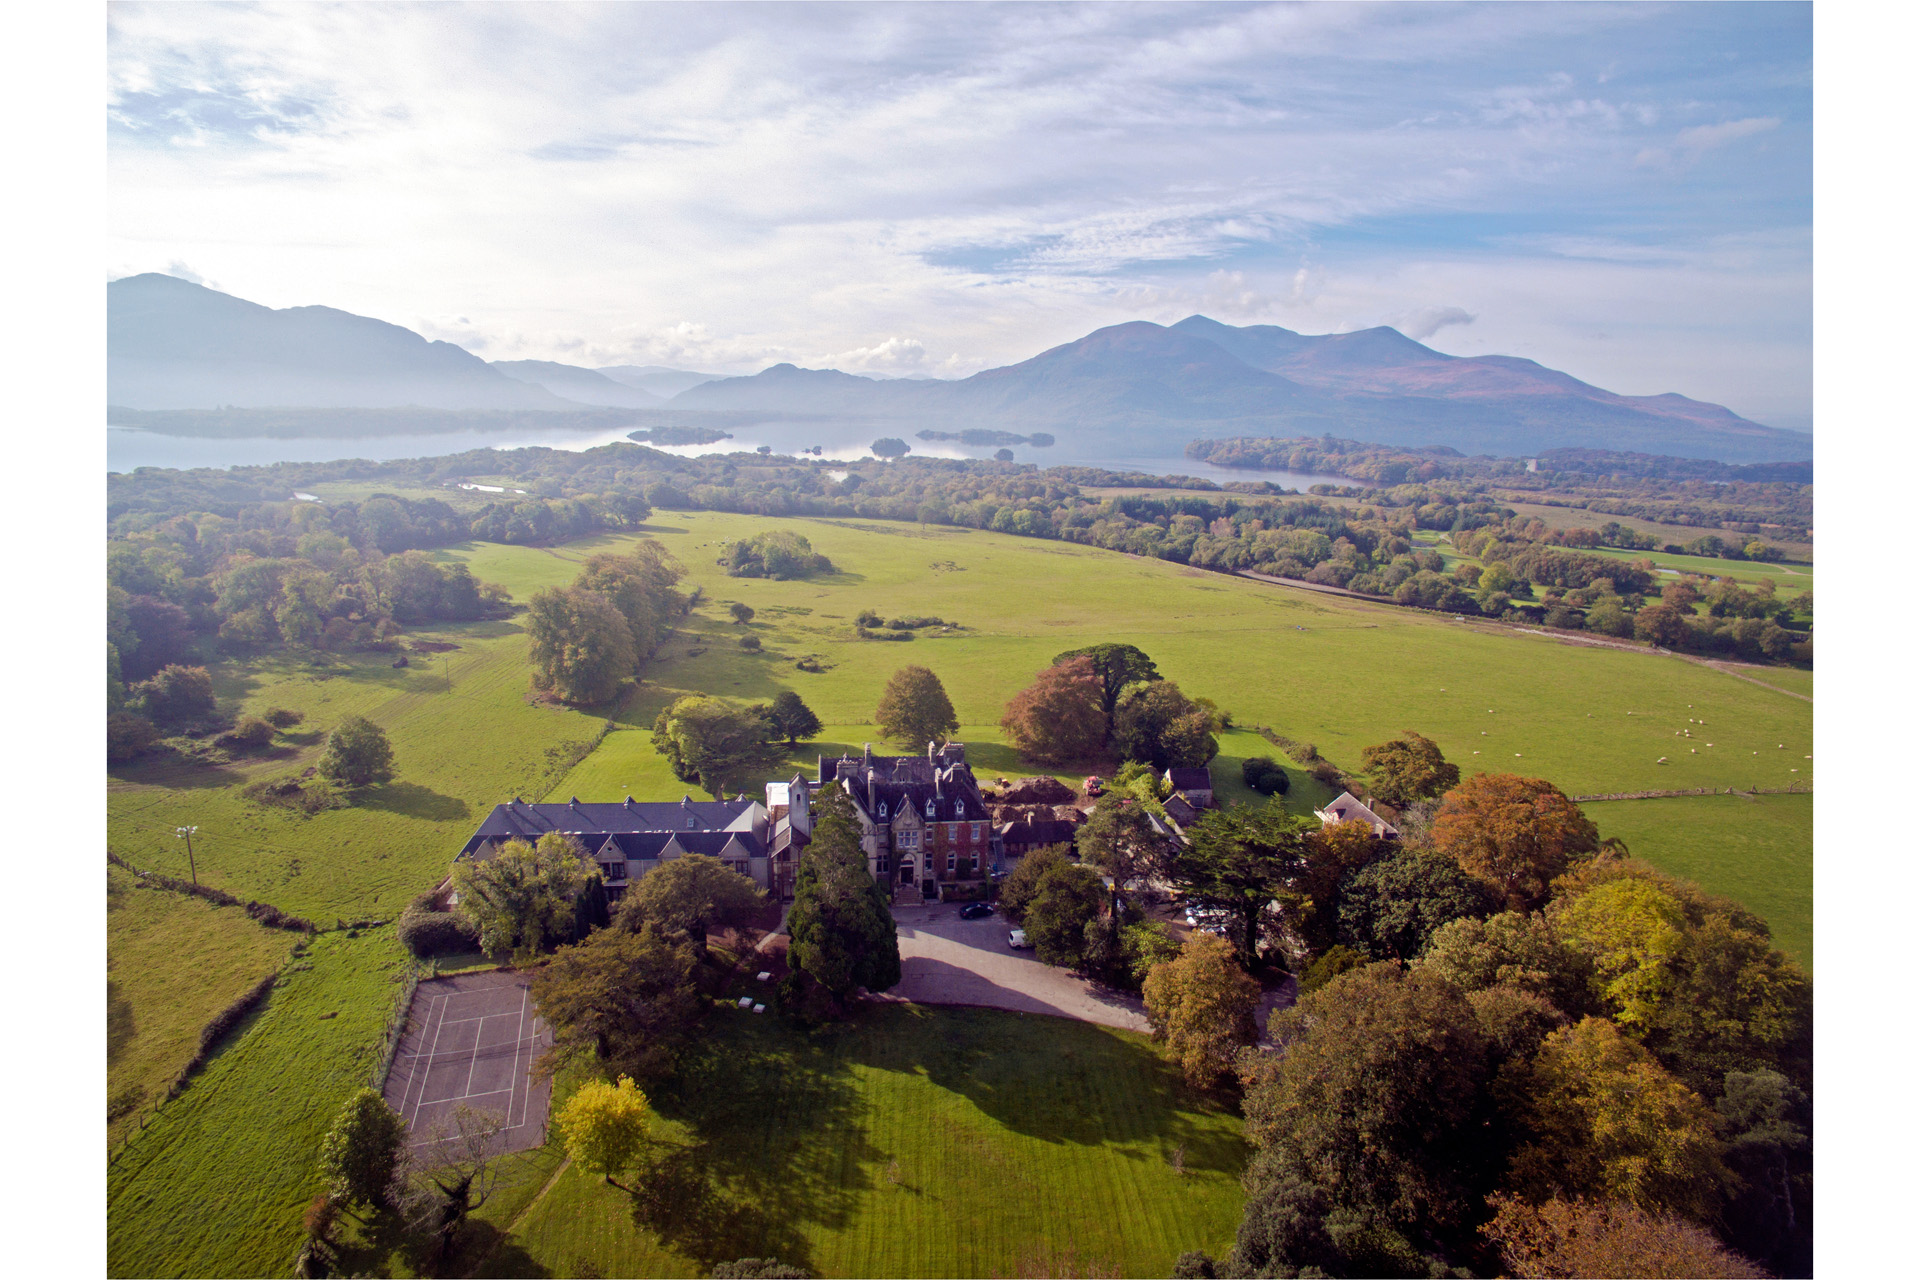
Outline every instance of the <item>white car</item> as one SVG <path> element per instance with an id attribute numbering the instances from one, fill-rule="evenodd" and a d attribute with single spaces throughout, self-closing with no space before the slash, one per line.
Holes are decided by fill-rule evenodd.
<path id="1" fill-rule="evenodd" d="M 1010 949 L 1023 949 L 1030 948 L 1032 944 L 1028 940 L 1025 930 L 1017 928 L 1010 930 L 1008 937 Z"/>

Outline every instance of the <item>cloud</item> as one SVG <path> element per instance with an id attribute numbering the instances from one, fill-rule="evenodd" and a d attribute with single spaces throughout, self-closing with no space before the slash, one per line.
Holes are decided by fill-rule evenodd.
<path id="1" fill-rule="evenodd" d="M 930 365 L 927 351 L 921 342 L 911 337 L 889 337 L 880 343 L 820 358 L 824 366 L 848 372 L 874 372 L 898 375 L 925 373 Z"/>
<path id="2" fill-rule="evenodd" d="M 1645 148 L 1636 155 L 1635 164 L 1644 167 L 1687 167 L 1697 162 L 1704 153 L 1743 139 L 1778 129 L 1783 121 L 1776 117 L 1751 117 L 1714 124 L 1689 127 L 1678 132 L 1668 148 Z"/>
<path id="3" fill-rule="evenodd" d="M 1392 325 L 1406 336 L 1418 341 L 1423 341 L 1448 326 L 1473 324 L 1477 317 L 1459 306 L 1441 306 L 1424 308 L 1407 314 Z"/>
<path id="4" fill-rule="evenodd" d="M 214 289 L 221 288 L 217 283 L 191 269 L 186 262 L 176 258 L 170 261 L 164 269 L 164 274 L 198 285 Z"/>

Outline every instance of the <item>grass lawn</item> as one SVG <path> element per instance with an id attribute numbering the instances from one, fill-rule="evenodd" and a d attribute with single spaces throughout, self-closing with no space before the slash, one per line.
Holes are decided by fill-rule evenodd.
<path id="1" fill-rule="evenodd" d="M 1813 969 L 1813 910 L 1810 856 L 1813 840 L 1813 797 L 1809 795 L 1764 795 L 1748 798 L 1736 796 L 1684 797 L 1589 803 L 1583 807 L 1605 837 L 1621 837 L 1634 854 L 1673 874 L 1695 880 L 1708 890 L 1734 898 L 1767 920 L 1779 947 L 1811 973 Z"/>
<path id="2" fill-rule="evenodd" d="M 1631 551 L 1615 548 L 1591 548 L 1591 554 L 1624 561 L 1648 558 L 1659 568 L 1675 570 L 1679 573 L 1733 578 L 1750 586 L 1765 578 L 1775 581 L 1778 602 L 1783 606 L 1793 597 L 1803 592 L 1813 590 L 1814 570 L 1811 565 L 1792 565 L 1667 553 L 1660 551 Z"/>
<path id="3" fill-rule="evenodd" d="M 197 1050 L 201 1029 L 212 1017 L 284 963 L 299 935 L 263 928 L 237 907 L 220 907 L 199 898 L 147 886 L 122 868 L 107 866 L 107 1050 L 108 1146 L 113 1147 L 165 1093 L 171 1081 Z"/>
<path id="4" fill-rule="evenodd" d="M 662 1152 L 657 1167 L 635 1179 L 647 1192 L 641 1200 L 569 1167 L 483 1268 L 484 1274 L 580 1274 L 583 1259 L 607 1275 L 697 1276 L 740 1256 L 774 1256 L 826 1276 L 907 1276 L 1087 1274 L 1033 1269 L 1073 1258 L 1096 1273 L 1163 1277 L 1183 1250 L 1229 1248 L 1240 1217 L 1241 1122 L 1216 1101 L 1189 1092 L 1144 1037 L 1087 1024 L 994 1011 L 893 1006 L 867 1009 L 846 1026 L 807 1031 L 778 1019 L 717 1010 L 704 1048 L 677 1078 L 654 1090 Z"/>
<path id="5" fill-rule="evenodd" d="M 286 1274 L 301 1242 L 301 1211 L 319 1188 L 314 1166 L 318 1144 L 346 1097 L 369 1080 L 406 962 L 390 928 L 352 938 L 338 933 L 316 936 L 307 955 L 291 964 L 261 1010 L 248 1018 L 186 1092 L 169 1102 L 108 1168 L 108 1273 L 113 1276 L 247 1275 Z"/>

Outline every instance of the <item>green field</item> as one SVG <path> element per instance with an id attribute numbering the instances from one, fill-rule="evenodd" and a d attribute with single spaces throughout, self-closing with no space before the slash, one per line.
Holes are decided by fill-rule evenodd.
<path id="1" fill-rule="evenodd" d="M 1813 590 L 1814 570 L 1810 564 L 1794 565 L 1666 553 L 1661 551 L 1629 551 L 1616 548 L 1593 548 L 1591 554 L 1626 561 L 1647 558 L 1659 568 L 1682 574 L 1695 574 L 1713 577 L 1732 577 L 1750 586 L 1764 578 L 1773 580 L 1781 605 L 1798 594 Z"/>
<path id="2" fill-rule="evenodd" d="M 520 1220 L 507 1243 L 483 1265 L 483 1274 L 575 1274 L 582 1258 L 609 1275 L 695 1276 L 736 1257 L 775 1256 L 823 1275 L 916 1276 L 1062 1274 L 1032 1270 L 1033 1263 L 1076 1258 L 1096 1274 L 1163 1276 L 1181 1251 L 1228 1249 L 1240 1217 L 1241 1124 L 1217 1102 L 1188 1092 L 1144 1037 L 1080 1023 L 992 1011 L 891 1006 L 867 1010 L 849 1025 L 809 1032 L 723 1008 L 714 1014 L 707 1044 L 674 1084 L 655 1092 L 661 1163 L 635 1180 L 649 1189 L 643 1201 L 571 1167 Z M 558 1167 L 557 1143 L 541 1170 Z"/>
<path id="3" fill-rule="evenodd" d="M 113 1146 L 139 1122 L 140 1116 L 163 1098 L 171 1081 L 195 1054 L 201 1028 L 216 1014 L 284 963 L 298 936 L 262 927 L 237 907 L 220 907 L 201 899 L 147 886 L 131 874 L 110 864 L 107 869 L 107 932 L 108 948 L 107 1039 L 108 1145 Z"/>
<path id="4" fill-rule="evenodd" d="M 1027 773 L 996 727 L 1006 700 L 1063 650 L 1102 640 L 1139 644 L 1189 693 L 1212 697 L 1236 718 L 1213 772 L 1222 796 L 1245 799 L 1237 761 L 1276 751 L 1251 730 L 1264 725 L 1357 769 L 1362 748 L 1409 728 L 1428 734 L 1465 770 L 1513 770 L 1548 778 L 1572 794 L 1810 781 L 1812 704 L 1693 661 L 1564 644 L 1506 628 L 1262 584 L 1095 549 L 944 527 L 661 512 L 650 531 L 678 555 L 708 597 L 620 706 L 581 713 L 530 701 L 524 636 L 515 622 L 450 625 L 409 634 L 459 645 L 447 658 L 394 670 L 383 655 L 223 662 L 213 669 L 223 708 L 255 713 L 279 705 L 307 715 L 271 758 L 219 768 L 149 763 L 109 773 L 109 844 L 143 868 L 187 874 L 176 825 L 197 824 L 201 880 L 319 921 L 389 916 L 438 880 L 488 807 L 514 797 L 673 798 L 687 791 L 650 747 L 647 731 L 660 707 L 686 691 L 759 701 L 796 689 L 828 726 L 782 769 L 810 772 L 819 750 L 879 741 L 870 721 L 885 678 L 908 661 L 932 667 L 955 700 L 970 758 L 983 778 Z M 372 1064 L 401 957 L 386 929 L 358 939 L 325 935 L 260 1016 L 113 1166 L 108 1183 L 112 1274 L 260 1273 L 290 1266 L 318 1133 Z M 850 1063 L 830 1070 L 874 1117 L 864 1140 L 901 1162 L 919 1197 L 847 1170 L 841 1218 L 792 1224 L 818 1268 L 919 1273 L 974 1267 L 1018 1275 L 1032 1252 L 1074 1246 L 1142 1274 L 1168 1266 L 1162 1235 L 1121 1246 L 1101 1225 L 1074 1242 L 1047 1235 L 1034 1197 L 941 1188 L 941 1171 L 994 1151 L 1033 1180 L 1101 1162 L 1103 1147 L 1030 1129 L 991 1103 L 993 1090 L 885 1053 L 868 1028 L 834 1049 Z M 1811 911 L 1811 843 L 1806 821 L 1780 821 L 1766 804 L 1676 801 L 1596 806 L 1596 821 L 1642 856 L 1748 901 L 1797 949 Z M 311 764 L 325 730 L 348 714 L 366 714 L 392 736 L 399 776 L 354 807 L 306 817 L 243 800 L 241 785 Z M 515 1233 L 532 1257 L 559 1273 L 622 1220 L 564 1177 Z M 832 577 L 802 582 L 726 579 L 714 563 L 720 541 L 775 527 L 797 528 L 840 568 Z M 441 553 L 524 598 L 538 587 L 568 582 L 588 553 L 632 540 L 611 536 L 552 550 L 473 544 Z M 1114 1166 L 1138 1175 L 1097 1192 L 1139 1219 L 1181 1202 L 1152 1190 L 1144 1138 L 1121 1137 Z M 857 639 L 851 619 L 868 606 L 887 616 L 936 614 L 961 626 L 901 644 Z M 1195 1219 L 1198 1240 L 1224 1244 L 1238 1205 L 1224 1200 Z M 750 603 L 763 653 L 741 651 L 724 603 Z M 596 1266 L 665 1269 L 632 1234 Z M 893 1098 L 945 1121 L 920 1130 L 882 1114 Z M 1326 793 L 1296 770 L 1290 804 L 1305 810 Z M 1782 688 L 1811 691 L 1807 672 L 1750 671 Z M 1014 1133 L 966 1127 L 971 1104 Z M 1126 1043 L 1109 1032 L 1075 1027 L 1065 1034 Z M 795 669 L 804 654 L 818 657 L 823 674 Z M 1041 1152 L 1093 1163 L 1048 1166 Z"/>
<path id="5" fill-rule="evenodd" d="M 1813 797 L 1809 795 L 1678 797 L 1628 801 L 1590 802 L 1583 808 L 1604 835 L 1624 839 L 1632 851 L 1670 873 L 1696 881 L 1709 890 L 1736 899 L 1768 921 L 1778 946 L 1812 973 L 1814 956 L 1810 856 L 1813 840 Z"/>
<path id="6" fill-rule="evenodd" d="M 168 1104 L 124 1147 L 108 1169 L 108 1273 L 115 1276 L 234 1275 L 287 1274 L 301 1239 L 301 1211 L 319 1188 L 314 1163 L 318 1144 L 348 1094 L 366 1082 L 377 1061 L 383 1030 L 406 964 L 389 928 L 355 938 L 331 933 L 314 939 L 308 955 L 291 963 L 261 1011 L 251 1015 L 183 1095 Z"/>

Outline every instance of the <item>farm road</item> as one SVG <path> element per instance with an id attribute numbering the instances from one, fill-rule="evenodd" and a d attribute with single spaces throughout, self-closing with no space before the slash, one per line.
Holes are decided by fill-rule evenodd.
<path id="1" fill-rule="evenodd" d="M 1149 1030 L 1140 999 L 1106 990 L 1062 970 L 1040 963 L 1030 950 L 1015 951 L 1008 947 L 1008 923 L 997 914 L 980 920 L 961 920 L 956 903 L 894 909 L 902 967 L 902 981 L 884 996 L 933 1005 L 971 1005 L 1072 1018 L 1142 1032 Z"/>

